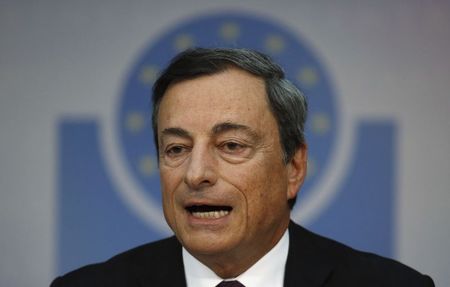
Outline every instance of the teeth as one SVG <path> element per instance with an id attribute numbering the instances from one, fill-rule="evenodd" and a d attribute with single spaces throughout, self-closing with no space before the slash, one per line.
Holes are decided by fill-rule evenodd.
<path id="1" fill-rule="evenodd" d="M 217 219 L 225 216 L 229 214 L 229 211 L 221 210 L 219 211 L 200 212 L 192 212 L 192 215 L 195 217 L 200 218 L 213 219 Z"/>

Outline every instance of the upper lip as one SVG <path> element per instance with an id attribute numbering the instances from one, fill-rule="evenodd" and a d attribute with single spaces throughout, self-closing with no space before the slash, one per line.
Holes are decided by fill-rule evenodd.
<path id="1" fill-rule="evenodd" d="M 191 212 L 198 209 L 204 209 L 210 207 L 214 208 L 214 207 L 222 209 L 230 210 L 232 209 L 232 205 L 220 200 L 188 200 L 184 205 L 185 209 Z"/>

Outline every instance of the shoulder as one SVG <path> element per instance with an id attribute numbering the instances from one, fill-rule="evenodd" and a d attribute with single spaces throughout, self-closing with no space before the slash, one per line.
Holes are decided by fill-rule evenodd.
<path id="1" fill-rule="evenodd" d="M 356 250 L 338 242 L 313 233 L 295 224 L 291 224 L 290 229 L 291 240 L 290 245 L 290 257 L 304 256 L 302 258 L 309 258 L 318 265 L 317 269 L 322 270 L 323 280 L 329 281 L 330 286 L 406 286 L 410 287 L 417 286 L 434 286 L 433 282 L 430 277 L 426 276 L 407 266 L 397 261 L 390 259 L 371 253 Z M 303 249 L 308 247 L 308 252 Z"/>
<path id="2" fill-rule="evenodd" d="M 182 269 L 181 246 L 175 236 L 165 239 L 140 246 L 119 254 L 104 262 L 88 265 L 68 273 L 63 276 L 57 278 L 52 282 L 51 287 L 100 286 L 132 286 L 137 285 L 142 280 L 148 280 L 161 277 L 165 272 L 169 272 L 169 268 L 173 268 L 177 266 Z"/>

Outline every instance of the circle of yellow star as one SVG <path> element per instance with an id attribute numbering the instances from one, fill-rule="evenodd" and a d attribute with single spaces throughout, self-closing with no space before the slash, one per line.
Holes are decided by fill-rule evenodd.
<path id="1" fill-rule="evenodd" d="M 220 31 L 219 32 L 221 37 L 226 40 L 233 40 L 237 39 L 240 33 L 240 29 L 238 25 L 236 23 L 230 22 L 226 22 L 220 27 Z"/>
<path id="2" fill-rule="evenodd" d="M 312 67 L 303 67 L 299 72 L 297 76 L 297 80 L 303 85 L 306 86 L 311 87 L 317 84 L 319 80 L 319 77 L 316 69 Z"/>
<path id="3" fill-rule="evenodd" d="M 149 85 L 153 85 L 159 74 L 159 69 L 157 66 L 153 65 L 149 65 L 144 67 L 143 68 L 140 72 L 139 76 L 139 80 L 144 84 Z"/>
<path id="4" fill-rule="evenodd" d="M 194 46 L 195 42 L 192 36 L 188 34 L 181 34 L 177 36 L 174 41 L 174 47 L 177 51 L 181 51 L 185 50 Z"/>
<path id="5" fill-rule="evenodd" d="M 138 112 L 130 112 L 126 117 L 126 119 L 125 126 L 128 131 L 135 134 L 139 132 L 144 128 L 145 124 L 145 118 L 142 113 Z"/>
<path id="6" fill-rule="evenodd" d="M 313 115 L 311 120 L 312 124 L 312 131 L 317 134 L 319 135 L 323 135 L 327 133 L 329 131 L 330 127 L 330 120 L 327 114 L 323 113 L 317 113 Z"/>
<path id="7" fill-rule="evenodd" d="M 270 35 L 266 38 L 265 42 L 265 46 L 268 51 L 272 53 L 279 53 L 283 51 L 285 47 L 285 41 L 281 36 L 277 35 Z"/>
<path id="8" fill-rule="evenodd" d="M 143 155 L 139 161 L 139 165 L 138 168 L 140 173 L 145 176 L 151 176 L 155 174 L 157 170 L 157 162 L 155 158 L 153 156 L 149 155 L 145 155 L 144 157 Z"/>

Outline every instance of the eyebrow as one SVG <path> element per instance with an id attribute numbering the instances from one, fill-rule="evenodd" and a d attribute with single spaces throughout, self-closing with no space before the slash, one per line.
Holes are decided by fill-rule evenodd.
<path id="1" fill-rule="evenodd" d="M 230 122 L 223 122 L 225 123 L 220 123 L 215 125 L 212 130 L 212 134 L 215 135 L 230 131 L 243 131 L 255 140 L 261 139 L 260 138 L 260 136 L 254 130 L 247 126 Z"/>
<path id="2" fill-rule="evenodd" d="M 255 140 L 259 140 L 261 136 L 257 134 L 256 131 L 245 125 L 228 122 L 225 122 L 214 125 L 210 133 L 215 136 L 226 132 L 233 131 L 242 131 L 248 135 Z M 186 130 L 182 128 L 176 127 L 166 128 L 166 129 L 162 130 L 162 138 L 165 136 L 174 136 L 188 139 L 192 139 L 192 135 Z"/>
<path id="3" fill-rule="evenodd" d="M 171 127 L 173 128 L 167 128 L 162 131 L 162 136 L 175 136 L 185 138 L 191 138 L 191 136 L 189 132 L 181 128 L 175 127 Z"/>

